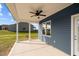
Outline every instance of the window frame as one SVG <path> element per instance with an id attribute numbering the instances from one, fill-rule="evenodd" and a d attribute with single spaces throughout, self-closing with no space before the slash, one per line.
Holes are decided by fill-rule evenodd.
<path id="1" fill-rule="evenodd" d="M 47 37 L 51 37 L 51 20 L 45 22 L 43 22 L 42 25 L 44 24 L 48 24 L 46 23 L 50 22 L 50 35 L 44 34 L 43 34 L 43 25 L 42 28 L 42 35 Z M 44 30 L 45 31 L 47 31 L 47 29 Z"/>

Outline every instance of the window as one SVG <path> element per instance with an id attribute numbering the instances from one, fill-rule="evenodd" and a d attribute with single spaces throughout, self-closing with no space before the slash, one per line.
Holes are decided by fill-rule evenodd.
<path id="1" fill-rule="evenodd" d="M 51 21 L 47 21 L 47 22 L 42 23 L 42 31 L 43 35 L 49 35 L 50 37 L 51 33 Z"/>

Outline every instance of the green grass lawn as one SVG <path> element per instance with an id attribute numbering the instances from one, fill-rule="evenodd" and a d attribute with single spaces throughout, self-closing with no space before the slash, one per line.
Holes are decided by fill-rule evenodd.
<path id="1" fill-rule="evenodd" d="M 8 55 L 8 54 L 16 40 L 16 32 L 7 31 L 3 30 L 0 30 L 0 55 Z M 28 36 L 29 37 L 27 32 L 19 32 L 19 39 L 20 41 L 27 40 L 28 40 Z M 33 39 L 37 39 L 37 33 L 36 32 L 32 32 L 31 35 L 32 40 Z"/>

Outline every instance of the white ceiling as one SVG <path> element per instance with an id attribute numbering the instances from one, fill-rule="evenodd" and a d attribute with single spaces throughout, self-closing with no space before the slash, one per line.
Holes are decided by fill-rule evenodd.
<path id="1" fill-rule="evenodd" d="M 34 23 L 35 22 L 36 23 L 45 18 L 63 9 L 72 4 L 68 3 L 19 3 L 11 4 L 13 3 L 9 4 L 8 3 L 6 4 L 13 15 L 16 21 L 30 22 Z M 46 17 L 42 17 L 42 15 L 39 20 L 37 17 L 29 17 L 33 15 L 32 14 L 28 12 L 36 10 L 37 8 L 41 8 L 45 11 L 42 13 L 46 15 Z"/>

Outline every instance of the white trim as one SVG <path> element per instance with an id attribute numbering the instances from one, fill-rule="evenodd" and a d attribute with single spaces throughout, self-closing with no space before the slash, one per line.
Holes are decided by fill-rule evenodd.
<path id="1" fill-rule="evenodd" d="M 17 10 L 15 3 L 13 4 L 14 6 L 14 11 L 16 12 L 17 18 L 14 19 L 18 22 L 17 20 L 20 20 Z"/>
<path id="2" fill-rule="evenodd" d="M 31 24 L 29 22 L 29 42 L 31 39 Z"/>
<path id="3" fill-rule="evenodd" d="M 44 35 L 42 36 L 51 37 L 50 35 L 49 35 Z"/>
<path id="4" fill-rule="evenodd" d="M 39 28 L 40 30 L 39 26 L 39 22 L 38 24 L 38 39 L 40 39 L 39 34 L 40 36 L 39 32 Z"/>
<path id="5" fill-rule="evenodd" d="M 74 53 L 73 48 L 73 16 L 71 16 L 71 56 L 73 56 L 73 51 Z"/>
<path id="6" fill-rule="evenodd" d="M 46 29 L 47 30 L 45 27 L 45 34 L 44 35 L 48 34 L 47 33 Z M 45 22 L 46 27 L 47 27 L 47 23 Z"/>
<path id="7" fill-rule="evenodd" d="M 18 42 L 18 21 L 16 24 L 16 42 Z"/>
<path id="8" fill-rule="evenodd" d="M 72 57 L 75 53 L 75 52 L 74 48 L 75 50 L 74 44 L 75 46 L 74 41 L 75 43 L 74 38 L 74 29 L 73 31 L 74 27 L 73 28 L 74 24 L 74 18 L 78 16 L 79 16 L 79 14 L 74 14 L 76 15 L 72 15 L 71 18 L 71 55 Z"/>

